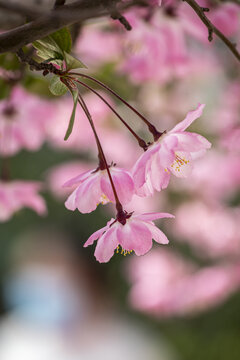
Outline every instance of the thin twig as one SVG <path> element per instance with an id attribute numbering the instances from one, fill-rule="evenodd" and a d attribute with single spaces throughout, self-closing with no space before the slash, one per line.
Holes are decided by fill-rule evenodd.
<path id="1" fill-rule="evenodd" d="M 240 62 L 240 54 L 236 48 L 236 44 L 230 41 L 219 29 L 215 27 L 205 14 L 208 10 L 207 8 L 203 8 L 199 5 L 197 3 L 195 0 L 182 0 L 189 4 L 201 20 L 206 26 L 208 30 L 208 40 L 212 42 L 213 37 L 213 33 L 222 40 L 229 49 Z"/>
<path id="2" fill-rule="evenodd" d="M 56 9 L 57 7 L 62 6 L 65 4 L 66 0 L 55 0 L 54 8 Z"/>

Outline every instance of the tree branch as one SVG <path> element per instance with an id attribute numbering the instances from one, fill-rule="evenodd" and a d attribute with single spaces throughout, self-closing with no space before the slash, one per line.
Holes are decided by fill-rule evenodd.
<path id="1" fill-rule="evenodd" d="M 26 45 L 44 37 L 56 31 L 65 26 L 73 24 L 77 22 L 82 22 L 88 19 L 109 15 L 111 16 L 112 8 L 109 4 L 109 0 L 79 0 L 68 5 L 63 5 L 47 12 L 35 20 L 4 33 L 0 35 L 0 54 L 6 52 L 14 52 Z M 117 9 L 120 13 L 133 6 L 147 6 L 146 0 L 129 0 L 128 2 L 120 3 Z"/>
<path id="2" fill-rule="evenodd" d="M 228 38 L 226 38 L 224 34 L 212 24 L 205 14 L 205 12 L 209 11 L 209 9 L 205 8 L 203 8 L 197 4 L 195 0 L 182 0 L 189 4 L 201 20 L 206 26 L 208 30 L 208 40 L 212 42 L 213 37 L 213 33 L 222 40 L 229 49 L 240 62 L 240 54 L 237 49 L 235 44 L 231 42 Z"/>

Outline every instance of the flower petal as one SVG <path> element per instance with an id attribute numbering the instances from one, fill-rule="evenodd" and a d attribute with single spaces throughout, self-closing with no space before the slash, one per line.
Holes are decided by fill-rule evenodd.
<path id="1" fill-rule="evenodd" d="M 96 240 L 107 230 L 109 226 L 107 224 L 106 226 L 98 230 L 91 235 L 86 242 L 85 241 L 84 247 L 86 247 L 93 244 L 95 240 Z"/>
<path id="2" fill-rule="evenodd" d="M 135 216 L 134 214 L 131 216 L 140 220 L 147 221 L 151 221 L 162 218 L 174 218 L 175 216 L 171 214 L 167 213 L 155 212 L 151 213 L 137 214 Z"/>
<path id="3" fill-rule="evenodd" d="M 160 190 L 167 188 L 170 178 L 170 172 L 162 167 L 159 160 L 159 154 L 157 153 L 158 154 L 154 154 L 151 164 L 151 172 L 150 174 L 151 178 L 152 187 L 158 191 L 162 191 Z"/>
<path id="4" fill-rule="evenodd" d="M 111 168 L 110 170 L 113 181 L 120 201 L 122 204 L 126 204 L 130 202 L 134 193 L 134 183 L 132 178 L 130 174 L 126 171 L 121 169 L 115 168 Z M 105 175 L 101 177 L 101 188 L 104 194 L 108 197 L 110 201 L 115 202 L 115 200 L 111 184 L 107 174 L 103 174 Z"/>
<path id="5" fill-rule="evenodd" d="M 188 112 L 188 113 L 185 119 L 179 123 L 172 129 L 168 132 L 170 133 L 173 133 L 183 131 L 192 124 L 192 122 L 201 116 L 204 108 L 205 106 L 205 104 L 201 104 L 199 103 L 197 108 L 195 110 Z"/>
<path id="6" fill-rule="evenodd" d="M 119 242 L 121 244 L 122 248 L 128 251 L 134 250 L 137 256 L 143 255 L 149 251 L 151 249 L 152 245 L 152 239 L 151 232 L 150 232 L 145 224 L 139 221 L 135 221 L 133 220 L 129 222 L 128 222 L 124 225 L 118 228 L 117 231 Z"/>
<path id="7" fill-rule="evenodd" d="M 159 142 L 158 144 L 154 144 L 149 147 L 147 151 L 143 153 L 137 161 L 132 170 L 132 173 L 134 182 L 136 189 L 141 188 L 145 182 L 146 176 L 146 170 L 147 164 L 153 154 L 158 151 L 161 146 L 161 145 Z"/>
<path id="8" fill-rule="evenodd" d="M 78 190 L 76 194 L 76 204 L 79 211 L 83 213 L 89 213 L 96 209 L 97 206 L 99 202 L 101 202 L 102 191 L 100 187 L 100 178 L 99 176 L 95 176 L 86 180 L 81 184 L 79 185 Z"/>
<path id="9" fill-rule="evenodd" d="M 73 211 L 77 208 L 76 201 L 76 196 L 78 189 L 77 187 L 70 195 L 65 202 L 65 206 L 68 210 L 72 210 Z"/>
<path id="10" fill-rule="evenodd" d="M 71 179 L 64 183 L 62 187 L 70 187 L 76 184 L 81 183 L 86 179 L 88 179 L 86 178 L 92 175 L 90 174 L 92 174 L 94 170 L 90 170 L 89 172 L 89 170 Z"/>
<path id="11" fill-rule="evenodd" d="M 152 238 L 157 242 L 161 244 L 168 244 L 169 242 L 168 238 L 167 237 L 158 227 L 153 224 L 149 223 L 146 224 L 146 225 L 150 231 L 152 235 Z"/>
<path id="12" fill-rule="evenodd" d="M 186 132 L 180 132 L 175 134 L 175 135 L 178 139 L 178 143 L 177 150 L 179 151 L 196 152 L 207 149 L 211 148 L 211 144 L 207 139 L 200 135 L 196 133 Z"/>
<path id="13" fill-rule="evenodd" d="M 97 243 L 94 255 L 95 255 L 96 259 L 101 263 L 108 262 L 113 255 L 114 255 L 114 251 L 118 245 L 118 241 L 116 233 L 116 228 L 114 225 L 106 231 L 104 235 L 100 237 Z"/>

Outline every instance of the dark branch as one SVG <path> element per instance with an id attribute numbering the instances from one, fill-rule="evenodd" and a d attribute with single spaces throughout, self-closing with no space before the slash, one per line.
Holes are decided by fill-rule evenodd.
<path id="1" fill-rule="evenodd" d="M 15 52 L 20 48 L 39 39 L 44 37 L 61 28 L 78 22 L 82 22 L 88 19 L 111 15 L 111 9 L 109 9 L 109 0 L 79 0 L 68 5 L 63 5 L 49 11 L 37 19 L 0 35 L 0 54 L 6 52 Z M 147 6 L 146 0 L 130 0 L 127 2 L 119 3 L 118 10 L 120 14 L 127 9 L 134 6 Z"/>
<path id="2" fill-rule="evenodd" d="M 207 9 L 201 7 L 197 4 L 195 0 L 182 0 L 187 2 L 192 8 L 196 13 L 201 20 L 206 26 L 208 30 L 208 40 L 212 42 L 213 37 L 213 33 L 222 40 L 229 49 L 240 62 L 240 54 L 236 48 L 236 44 L 232 43 L 229 39 L 225 37 L 221 31 L 215 27 L 207 17 L 205 14 L 206 11 L 207 13 Z"/>
<path id="3" fill-rule="evenodd" d="M 56 8 L 60 6 L 63 6 L 64 5 L 66 1 L 64 0 L 55 0 L 54 8 Z"/>

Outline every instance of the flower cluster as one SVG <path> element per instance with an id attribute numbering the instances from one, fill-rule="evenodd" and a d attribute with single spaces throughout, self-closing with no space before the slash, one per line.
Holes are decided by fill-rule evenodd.
<path id="1" fill-rule="evenodd" d="M 94 255 L 99 262 L 108 262 L 113 255 L 115 250 L 125 255 L 134 251 L 136 255 L 143 255 L 149 251 L 152 246 L 152 239 L 161 244 L 167 244 L 168 240 L 165 234 L 154 225 L 153 220 L 166 217 L 173 219 L 173 215 L 166 213 L 152 213 L 138 214 L 134 212 L 127 212 L 122 208 L 129 203 L 134 195 L 145 197 L 153 194 L 155 190 L 160 191 L 168 186 L 171 174 L 183 178 L 189 175 L 193 166 L 193 160 L 204 153 L 211 145 L 206 139 L 198 134 L 185 131 L 188 126 L 203 113 L 204 104 L 199 104 L 195 110 L 188 113 L 185 119 L 169 131 L 159 132 L 153 127 L 149 126 L 155 141 L 145 146 L 144 151 L 130 171 L 119 168 L 114 165 L 107 165 L 101 147 L 99 154 L 100 163 L 96 169 L 87 171 L 65 182 L 64 187 L 75 187 L 65 203 L 66 208 L 73 211 L 77 209 L 82 213 L 88 213 L 95 210 L 99 203 L 104 205 L 110 202 L 115 203 L 117 211 L 116 218 L 109 221 L 105 227 L 95 232 L 87 241 L 84 246 L 92 245 L 94 241 L 98 239 Z"/>

